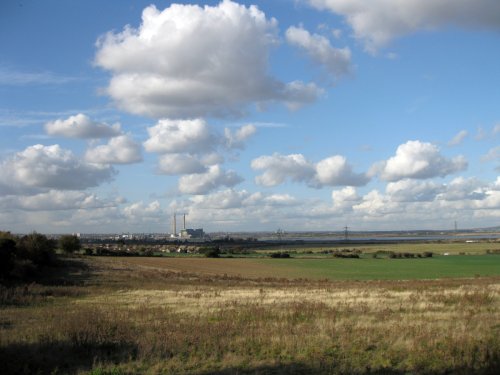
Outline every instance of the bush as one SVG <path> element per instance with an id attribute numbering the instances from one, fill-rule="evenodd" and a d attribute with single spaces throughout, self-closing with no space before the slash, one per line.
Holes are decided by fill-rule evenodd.
<path id="1" fill-rule="evenodd" d="M 77 252 L 81 250 L 81 245 L 80 241 L 77 236 L 73 235 L 64 235 L 59 238 L 59 247 L 63 252 L 68 253 L 73 253 Z"/>
<path id="2" fill-rule="evenodd" d="M 17 244 L 18 254 L 21 259 L 26 259 L 32 261 L 36 265 L 50 265 L 55 260 L 55 252 L 54 252 L 56 245 L 54 240 L 49 239 L 44 235 L 34 232 L 21 238 Z"/>
<path id="3" fill-rule="evenodd" d="M 217 258 L 220 256 L 221 252 L 219 246 L 207 246 L 199 249 L 199 252 L 207 257 L 212 258 Z"/>
<path id="4" fill-rule="evenodd" d="M 0 278 L 5 277 L 9 275 L 13 267 L 16 247 L 16 243 L 13 239 L 7 238 L 0 238 Z"/>
<path id="5" fill-rule="evenodd" d="M 333 256 L 337 258 L 351 258 L 356 259 L 354 258 L 359 258 L 361 257 L 357 254 L 351 253 L 334 253 Z"/>
<path id="6" fill-rule="evenodd" d="M 270 254 L 271 259 L 272 258 L 290 258 L 290 254 L 285 252 L 277 252 L 275 253 Z"/>

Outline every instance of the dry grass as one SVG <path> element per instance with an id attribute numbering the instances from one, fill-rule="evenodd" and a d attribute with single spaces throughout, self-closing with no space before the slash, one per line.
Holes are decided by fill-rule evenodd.
<path id="1" fill-rule="evenodd" d="M 278 374 L 295 373 L 498 373 L 500 366 L 500 278 L 455 279 L 427 281 L 401 281 L 339 282 L 271 279 L 246 279 L 236 276 L 175 272 L 123 263 L 110 258 L 90 260 L 92 271 L 86 286 L 66 286 L 59 290 L 52 286 L 30 285 L 33 299 L 19 303 L 2 303 L 0 310 L 0 362 L 6 364 L 6 373 L 80 373 L 91 370 L 95 373 L 191 373 L 195 374 L 268 373 Z M 1 301 L 19 300 L 24 291 L 17 289 Z"/>

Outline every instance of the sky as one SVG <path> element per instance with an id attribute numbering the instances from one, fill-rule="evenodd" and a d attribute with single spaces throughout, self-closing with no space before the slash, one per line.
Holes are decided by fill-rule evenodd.
<path id="1" fill-rule="evenodd" d="M 188 226 L 210 232 L 253 231 L 340 231 L 345 225 L 354 230 L 397 230 L 479 228 L 500 226 L 500 3 L 496 0 L 315 0 L 191 1 L 5 0 L 0 5 L 0 229 L 15 232 L 72 233 L 171 232 L 173 212 L 185 213 Z"/>

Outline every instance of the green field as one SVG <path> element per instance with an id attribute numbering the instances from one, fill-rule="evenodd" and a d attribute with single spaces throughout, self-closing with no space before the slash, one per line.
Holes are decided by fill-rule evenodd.
<path id="1" fill-rule="evenodd" d="M 475 256 L 441 256 L 423 259 L 372 259 L 368 258 L 362 259 L 261 259 L 256 261 L 266 265 L 272 264 L 276 269 L 277 274 L 284 275 L 293 278 L 325 278 L 334 280 L 349 279 L 367 280 L 378 279 L 394 280 L 399 279 L 431 279 L 457 277 L 493 276 L 500 275 L 500 255 L 477 255 Z"/>
<path id="2" fill-rule="evenodd" d="M 289 251 L 294 251 L 298 253 L 310 252 L 314 253 L 318 253 L 324 250 L 335 249 L 345 249 L 359 250 L 364 253 L 371 253 L 379 251 L 386 251 L 420 253 L 428 251 L 438 254 L 442 254 L 447 253 L 451 255 L 474 255 L 485 254 L 489 251 L 493 252 L 500 251 L 500 242 L 488 242 L 484 241 L 480 242 L 468 243 L 464 241 L 456 242 L 432 242 L 419 242 L 415 243 L 411 242 L 397 242 L 381 244 L 331 244 L 317 245 L 304 243 L 295 245 L 286 245 L 282 248 L 277 245 L 273 247 L 258 248 L 257 253 L 265 253 L 271 251 L 276 251 L 280 250 Z"/>
<path id="3" fill-rule="evenodd" d="M 416 279 L 465 278 L 484 276 L 500 276 L 500 255 L 478 255 L 462 256 L 455 256 L 435 256 L 431 258 L 393 259 L 386 258 L 376 259 L 369 257 L 357 259 L 345 259 L 329 257 L 307 259 L 303 258 L 276 259 L 264 258 L 223 258 L 219 259 L 201 258 L 146 258 L 142 257 L 132 258 L 128 257 L 118 258 L 123 263 L 189 273 L 198 273 L 210 275 L 228 275 L 249 278 L 266 278 L 273 277 L 293 279 L 365 280 L 412 280 Z"/>

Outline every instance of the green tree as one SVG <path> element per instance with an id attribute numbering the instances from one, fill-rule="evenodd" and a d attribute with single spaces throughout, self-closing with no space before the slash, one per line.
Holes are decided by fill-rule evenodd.
<path id="1" fill-rule="evenodd" d="M 73 235 L 64 235 L 59 238 L 59 248 L 63 250 L 66 253 L 73 253 L 77 252 L 81 250 L 81 245 L 80 241 L 77 236 Z"/>

